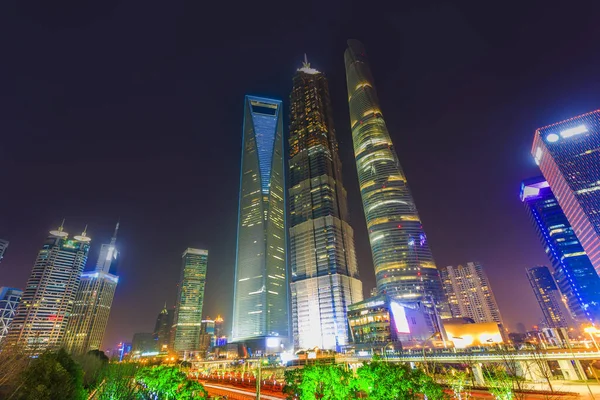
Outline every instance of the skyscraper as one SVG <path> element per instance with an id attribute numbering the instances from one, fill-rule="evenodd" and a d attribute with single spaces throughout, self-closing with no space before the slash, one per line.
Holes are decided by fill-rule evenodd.
<path id="1" fill-rule="evenodd" d="M 9 327 L 15 315 L 17 307 L 21 299 L 22 294 L 22 290 L 8 287 L 0 287 L 0 342 L 7 335 Z"/>
<path id="2" fill-rule="evenodd" d="M 491 289 L 488 279 L 480 263 L 469 262 L 463 265 L 449 266 L 440 270 L 444 289 L 447 298 L 452 316 L 456 318 L 466 317 L 472 319 L 476 322 L 491 322 L 502 323 L 502 321 L 496 300 Z"/>
<path id="3" fill-rule="evenodd" d="M 9 241 L 2 239 L 0 239 L 0 262 L 1 262 L 7 247 L 8 247 L 9 243 Z"/>
<path id="4" fill-rule="evenodd" d="M 255 349 L 263 349 L 267 344 L 279 346 L 276 342 L 288 338 L 288 317 L 285 215 L 285 183 L 282 116 L 281 109 L 281 101 L 246 95 L 245 100 L 240 185 L 239 212 L 232 326 L 232 340 L 238 342 L 247 342 Z"/>
<path id="5" fill-rule="evenodd" d="M 349 40 L 345 56 L 346 75 L 353 142 L 364 213 L 366 218 L 376 276 L 378 292 L 405 302 L 421 302 L 430 307 L 433 302 L 442 314 L 447 314 L 447 308 L 439 275 L 411 193 L 388 131 L 380 107 L 367 57 L 363 45 L 355 40 Z"/>
<path id="6" fill-rule="evenodd" d="M 157 350 L 160 352 L 166 352 L 170 350 L 170 343 L 171 331 L 173 323 L 173 315 L 174 317 L 173 309 L 167 309 L 166 302 L 165 305 L 157 317 L 154 332 L 154 339 L 157 345 Z"/>
<path id="7" fill-rule="evenodd" d="M 6 339 L 9 344 L 17 344 L 34 353 L 39 353 L 62 345 L 69 317 L 72 311 L 81 275 L 87 260 L 91 240 L 84 232 L 70 240 L 62 225 L 57 230 L 51 231 L 38 255 L 15 316 L 12 322 Z"/>
<path id="8" fill-rule="evenodd" d="M 208 251 L 199 249 L 189 248 L 182 254 L 182 267 L 173 325 L 175 330 L 174 345 L 174 350 L 186 357 L 189 353 L 197 352 L 200 348 L 199 338 L 201 332 L 202 314 L 208 257 Z"/>
<path id="9" fill-rule="evenodd" d="M 550 328 L 562 328 L 569 327 L 561 306 L 561 295 L 550 271 L 546 266 L 537 266 L 526 269 L 527 276 L 537 301 L 542 311 L 546 325 Z"/>
<path id="10" fill-rule="evenodd" d="M 596 271 L 600 274 L 600 109 L 570 119 L 537 129 L 534 136 L 532 153 L 548 183 Z"/>
<path id="11" fill-rule="evenodd" d="M 582 245 L 547 182 L 542 176 L 523 181 L 521 185 L 520 198 L 525 205 L 554 270 L 554 277 L 562 294 L 566 299 L 568 309 L 575 320 L 580 323 L 589 322 L 600 322 L 600 279 Z"/>
<path id="12" fill-rule="evenodd" d="M 295 348 L 319 348 L 337 350 L 348 343 L 347 306 L 363 299 L 362 284 L 358 277 L 353 231 L 348 222 L 348 210 L 334 126 L 327 79 L 322 73 L 312 68 L 306 59 L 303 66 L 298 69 L 293 79 L 293 87 L 290 98 L 289 166 L 290 170 L 289 199 L 289 230 L 293 335 Z"/>
<path id="13" fill-rule="evenodd" d="M 73 354 L 84 354 L 91 350 L 100 349 L 107 325 L 114 296 L 119 279 L 116 273 L 116 269 L 118 261 L 118 251 L 116 247 L 116 240 L 119 227 L 118 222 L 113 235 L 109 244 L 102 244 L 95 270 L 83 272 L 81 278 L 72 311 L 67 326 L 64 343 L 66 350 Z"/>

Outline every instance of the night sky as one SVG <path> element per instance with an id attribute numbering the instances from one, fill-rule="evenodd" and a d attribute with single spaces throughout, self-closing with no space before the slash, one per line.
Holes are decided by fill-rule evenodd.
<path id="1" fill-rule="evenodd" d="M 118 244 L 121 251 L 120 278 L 104 344 L 108 348 L 138 332 L 151 331 L 164 301 L 173 306 L 181 264 L 181 253 L 189 246 L 210 250 L 204 313 L 212 317 L 221 314 L 230 325 L 244 94 L 255 94 L 283 99 L 287 108 L 292 76 L 306 53 L 312 66 L 328 74 L 360 269 L 366 295 L 374 285 L 374 274 L 353 157 L 346 94 L 343 54 L 347 38 L 357 38 L 366 45 L 386 121 L 412 190 L 438 266 L 453 265 L 477 259 L 485 266 L 507 326 L 536 324 L 541 316 L 523 269 L 548 262 L 518 195 L 520 180 L 540 173 L 529 154 L 535 128 L 600 108 L 600 28 L 594 3 L 568 2 L 556 8 L 549 2 L 488 3 L 402 2 L 297 1 L 293 2 L 117 1 L 88 2 L 6 1 L 0 5 L 0 236 L 12 242 L 0 267 L 0 286 L 24 287 L 44 237 L 66 217 L 66 231 L 78 235 L 87 223 L 92 242 L 89 267 L 94 267 L 100 244 L 107 243 L 118 218 L 122 219 Z"/>

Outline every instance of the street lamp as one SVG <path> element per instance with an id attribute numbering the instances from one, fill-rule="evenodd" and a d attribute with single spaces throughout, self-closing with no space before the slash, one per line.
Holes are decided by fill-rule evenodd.
<path id="1" fill-rule="evenodd" d="M 588 327 L 584 328 L 584 332 L 589 334 L 593 342 L 596 349 L 596 351 L 600 351 L 600 350 L 596 341 L 594 337 L 594 334 L 596 334 L 600 333 L 600 330 L 597 328 L 593 326 Z"/>

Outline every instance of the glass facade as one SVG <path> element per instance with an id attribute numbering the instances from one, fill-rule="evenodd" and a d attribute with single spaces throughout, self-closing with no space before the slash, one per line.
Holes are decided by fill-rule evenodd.
<path id="1" fill-rule="evenodd" d="M 363 45 L 358 41 L 350 40 L 345 55 L 345 61 L 349 106 L 354 150 L 364 212 L 366 218 L 376 276 L 378 292 L 403 301 L 422 302 L 430 307 L 434 302 L 440 314 L 448 315 L 447 307 L 439 275 L 411 193 L 386 126 L 380 107 L 367 57 Z"/>
<path id="2" fill-rule="evenodd" d="M 463 265 L 443 267 L 440 272 L 445 293 L 447 297 L 451 313 L 454 318 L 472 318 L 476 323 L 483 322 L 491 322 L 502 323 L 498 306 L 490 286 L 489 281 L 482 267 L 479 263 L 469 262 Z"/>
<path id="3" fill-rule="evenodd" d="M 289 165 L 290 170 L 289 201 L 292 320 L 295 348 L 318 348 L 336 350 L 348 343 L 347 306 L 363 299 L 362 284 L 358 278 L 353 231 L 347 221 L 348 217 L 346 194 L 342 181 L 341 165 L 333 121 L 327 80 L 323 74 L 312 68 L 307 60 L 294 76 L 290 102 Z"/>
<path id="4" fill-rule="evenodd" d="M 167 309 L 166 303 L 164 307 L 161 311 L 158 316 L 155 324 L 154 335 L 154 339 L 157 345 L 157 351 L 162 352 L 168 352 L 171 348 L 170 340 L 171 336 L 171 331 L 173 323 L 174 311 L 173 309 Z"/>
<path id="5" fill-rule="evenodd" d="M 596 271 L 600 274 L 600 109 L 552 125 L 537 129 L 534 136 L 532 151 L 533 155 L 556 198 Z"/>
<path id="6" fill-rule="evenodd" d="M 202 321 L 202 312 L 207 269 L 208 255 L 208 251 L 194 248 L 189 248 L 182 254 L 182 267 L 176 306 L 173 323 L 174 333 L 174 350 L 186 357 L 190 352 L 194 352 L 200 350 L 200 345 L 199 341 L 200 337 Z"/>
<path id="7" fill-rule="evenodd" d="M 285 218 L 285 180 L 283 150 L 283 129 L 281 109 L 282 101 L 252 96 L 245 96 L 241 170 L 238 227 L 232 326 L 232 341 L 246 341 L 271 337 L 281 337 L 287 339 L 289 334 Z"/>
<path id="8" fill-rule="evenodd" d="M 0 287 L 0 343 L 7 334 L 9 327 L 15 315 L 17 307 L 21 299 L 22 294 L 22 290 L 8 287 Z"/>
<path id="9" fill-rule="evenodd" d="M 38 255 L 23 294 L 22 299 L 10 327 L 6 340 L 10 344 L 20 345 L 28 351 L 36 354 L 48 349 L 54 349 L 60 347 L 63 343 L 68 320 L 72 311 L 83 270 L 87 260 L 90 244 L 90 238 L 83 234 L 70 239 L 62 227 L 57 230 L 51 231 Z"/>
<path id="10" fill-rule="evenodd" d="M 569 326 L 561 307 L 562 297 L 554 279 L 548 267 L 542 266 L 537 266 L 526 270 L 527 276 L 544 317 L 545 324 L 550 328 L 565 328 Z"/>
<path id="11" fill-rule="evenodd" d="M 554 270 L 554 275 L 561 293 L 565 297 L 568 309 L 575 320 L 581 323 L 586 322 L 600 322 L 600 278 L 597 273 L 568 219 L 548 183 L 542 176 L 522 181 L 520 195 L 521 201 L 525 204 Z"/>
<path id="12" fill-rule="evenodd" d="M 91 350 L 100 349 L 107 325 L 114 296 L 119 278 L 115 274 L 118 261 L 118 252 L 116 248 L 116 238 L 119 225 L 117 225 L 110 244 L 103 244 L 100 251 L 96 269 L 82 274 L 72 312 L 67 325 L 64 344 L 65 349 L 73 354 L 84 354 Z"/>

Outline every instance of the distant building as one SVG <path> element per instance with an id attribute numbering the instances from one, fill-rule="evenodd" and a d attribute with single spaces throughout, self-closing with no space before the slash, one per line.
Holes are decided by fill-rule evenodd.
<path id="1" fill-rule="evenodd" d="M 145 353 L 151 353 L 157 351 L 156 343 L 153 333 L 135 333 L 132 342 L 131 346 L 131 350 L 134 355 L 142 355 Z"/>
<path id="2" fill-rule="evenodd" d="M 208 257 L 208 251 L 199 249 L 189 248 L 182 254 L 182 268 L 180 277 L 179 288 L 173 323 L 175 329 L 174 346 L 174 350 L 186 357 L 190 353 L 200 350 L 200 345 L 199 340 L 201 331 L 202 319 L 202 313 Z"/>
<path id="3" fill-rule="evenodd" d="M 284 146 L 282 101 L 252 96 L 245 96 L 239 203 L 239 208 L 232 325 L 232 341 L 247 343 L 252 350 L 266 350 L 267 344 L 272 345 L 282 340 L 287 341 L 289 336 L 288 301 L 288 288 L 285 219 L 286 202 L 284 156 Z"/>
<path id="4" fill-rule="evenodd" d="M 600 278 L 563 210 L 548 183 L 542 176 L 523 181 L 521 185 L 520 197 L 528 212 L 554 270 L 554 278 L 561 293 L 565 297 L 568 309 L 575 320 L 580 323 L 600 323 Z"/>
<path id="5" fill-rule="evenodd" d="M 532 148 L 532 154 L 535 159 L 581 244 L 596 271 L 600 274 L 600 109 L 592 112 L 574 117 L 536 130 Z"/>
<path id="6" fill-rule="evenodd" d="M 379 346 L 391 345 L 396 348 L 409 348 L 417 345 L 421 345 L 431 337 L 427 311 L 413 303 L 409 304 L 403 304 L 384 295 L 380 295 L 348 306 L 348 319 L 351 335 L 352 346 L 356 349 L 367 349 Z"/>
<path id="7" fill-rule="evenodd" d="M 17 307 L 21 299 L 22 294 L 22 290 L 8 287 L 0 287 L 0 342 L 7 335 L 9 327 L 15 315 Z"/>
<path id="8" fill-rule="evenodd" d="M 66 350 L 73 354 L 84 354 L 91 350 L 100 350 L 106 329 L 114 296 L 119 279 L 116 273 L 119 252 L 116 247 L 116 240 L 119 227 L 118 222 L 109 244 L 102 244 L 95 270 L 83 272 L 70 318 L 67 326 L 64 343 Z"/>
<path id="9" fill-rule="evenodd" d="M 502 321 L 496 300 L 491 289 L 488 279 L 480 263 L 469 262 L 463 265 L 453 266 L 449 266 L 441 270 L 442 283 L 448 300 L 453 317 L 467 317 L 473 319 L 476 323 L 485 322 L 491 322 L 502 323 Z"/>
<path id="10" fill-rule="evenodd" d="M 539 306 L 543 314 L 545 325 L 549 328 L 563 328 L 569 325 L 565 314 L 563 313 L 562 296 L 548 267 L 544 266 L 536 266 L 526 270 L 527 276 Z"/>
<path id="11" fill-rule="evenodd" d="M 87 260 L 91 240 L 84 232 L 70 240 L 62 225 L 58 230 L 51 231 L 38 255 L 31 274 L 23 293 L 22 299 L 5 340 L 10 344 L 23 346 L 26 350 L 35 354 L 40 353 L 47 349 L 59 348 L 63 343 L 69 316 L 72 311 L 80 281 L 81 275 Z"/>
<path id="12" fill-rule="evenodd" d="M 9 244 L 9 241 L 2 239 L 0 239 L 0 263 Z"/>
<path id="13" fill-rule="evenodd" d="M 224 329 L 223 325 L 224 321 L 222 317 L 219 314 L 215 320 L 214 319 L 215 325 L 215 336 L 220 337 L 225 336 L 224 333 Z"/>
<path id="14" fill-rule="evenodd" d="M 170 342 L 171 330 L 173 325 L 174 309 L 167 309 L 166 302 L 165 305 L 159 314 L 156 321 L 154 332 L 154 340 L 156 341 L 158 352 L 167 352 L 171 349 Z"/>

